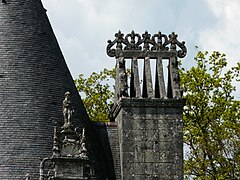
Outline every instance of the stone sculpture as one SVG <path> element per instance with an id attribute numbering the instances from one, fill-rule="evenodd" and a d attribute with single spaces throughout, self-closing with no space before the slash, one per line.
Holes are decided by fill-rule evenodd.
<path id="1" fill-rule="evenodd" d="M 63 109 L 64 123 L 63 127 L 65 130 L 71 128 L 72 126 L 72 122 L 71 122 L 73 110 L 71 106 L 70 93 L 71 92 L 66 92 L 65 95 L 65 99 L 63 101 Z"/>
<path id="2" fill-rule="evenodd" d="M 186 46 L 184 41 L 181 42 L 177 40 L 178 35 L 173 32 L 168 36 L 159 32 L 153 35 L 149 34 L 147 31 L 141 35 L 133 31 L 130 33 L 125 35 L 120 31 L 115 34 L 115 39 L 112 41 L 108 39 L 107 52 L 108 56 L 116 58 L 116 70 L 115 93 L 115 100 L 118 100 L 123 97 L 148 98 L 160 98 L 164 99 L 169 98 L 180 98 L 181 94 L 180 92 L 178 67 L 177 62 L 177 58 L 182 58 L 186 56 L 187 50 Z M 168 73 L 168 87 L 166 88 L 165 87 L 163 68 L 163 60 L 169 60 Z M 144 61 L 142 89 L 140 88 L 141 84 L 139 74 L 139 70 L 138 63 L 139 59 L 143 59 Z M 127 82 L 127 76 L 125 64 L 125 60 L 131 60 L 131 74 L 130 83 Z M 155 84 L 153 84 L 152 79 L 150 61 L 152 60 L 156 60 L 156 65 Z M 168 90 L 166 94 L 166 90 Z"/>
<path id="3" fill-rule="evenodd" d="M 63 103 L 63 109 L 64 123 L 61 129 L 57 127 L 57 124 L 54 125 L 54 130 L 53 147 L 52 151 L 53 153 L 51 158 L 46 158 L 41 162 L 40 167 L 40 180 L 55 179 L 95 179 L 94 172 L 93 163 L 89 160 L 88 155 L 88 151 L 86 147 L 86 141 L 85 128 L 78 127 L 74 129 L 71 120 L 73 112 L 71 105 L 70 97 L 70 93 L 66 91 L 65 96 Z"/>

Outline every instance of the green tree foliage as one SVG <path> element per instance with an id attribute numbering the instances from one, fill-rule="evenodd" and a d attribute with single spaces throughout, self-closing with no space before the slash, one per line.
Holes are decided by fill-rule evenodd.
<path id="1" fill-rule="evenodd" d="M 226 70 L 227 63 L 226 56 L 215 51 L 211 56 L 206 53 L 199 52 L 195 59 L 197 65 L 188 70 L 180 69 L 182 87 L 184 92 L 184 97 L 187 101 L 184 110 L 183 120 L 184 124 L 184 141 L 189 149 L 187 157 L 185 161 L 185 178 L 193 179 L 216 180 L 239 179 L 240 175 L 240 102 L 234 99 L 233 94 L 235 90 L 233 83 L 234 79 L 240 80 L 240 62 L 236 67 L 232 67 L 230 70 Z M 86 108 L 91 119 L 95 121 L 104 121 L 109 120 L 108 116 L 113 97 L 113 93 L 110 89 L 109 80 L 115 77 L 115 69 L 111 70 L 104 69 L 100 74 L 94 73 L 89 77 L 85 79 L 82 74 L 75 81 L 77 87 L 82 96 Z"/>
<path id="2" fill-rule="evenodd" d="M 82 100 L 85 106 L 89 116 L 92 121 L 98 121 L 96 122 L 105 121 L 109 121 L 109 110 L 112 103 L 113 98 L 114 94 L 110 87 L 109 82 L 113 79 L 115 78 L 115 69 L 110 70 L 106 69 L 105 69 L 99 73 L 93 72 L 88 78 L 84 78 L 84 75 L 82 74 L 79 75 L 78 79 L 75 80 L 75 84 L 82 97 Z"/>
<path id="3" fill-rule="evenodd" d="M 183 123 L 184 121 L 184 140 L 189 148 L 189 152 L 185 161 L 185 178 L 193 179 L 216 180 L 236 179 L 240 178 L 240 102 L 234 99 L 233 95 L 232 95 L 235 90 L 233 83 L 234 79 L 239 81 L 240 63 L 237 63 L 237 67 L 233 67 L 229 70 L 226 70 L 227 62 L 225 54 L 221 54 L 218 52 L 213 52 L 213 54 L 209 56 L 207 52 L 205 53 L 199 52 L 196 57 L 197 66 L 185 71 L 183 68 L 180 73 L 181 77 L 181 82 L 184 93 L 184 97 L 187 101 L 184 110 Z"/>

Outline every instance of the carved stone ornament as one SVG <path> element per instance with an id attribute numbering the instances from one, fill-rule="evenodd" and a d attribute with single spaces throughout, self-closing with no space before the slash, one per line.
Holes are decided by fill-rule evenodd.
<path id="1" fill-rule="evenodd" d="M 173 32 L 173 33 L 168 36 L 159 32 L 158 33 L 151 36 L 147 31 L 141 36 L 133 31 L 125 36 L 124 35 L 120 30 L 119 32 L 115 34 L 115 38 L 113 41 L 109 40 L 108 39 L 107 54 L 111 57 L 118 57 L 122 54 L 121 53 L 129 51 L 146 52 L 161 52 L 159 51 L 167 52 L 172 51 L 177 49 L 177 46 L 181 49 L 177 51 L 177 56 L 180 58 L 186 57 L 187 49 L 184 41 L 180 42 L 177 39 L 178 35 Z"/>
<path id="2" fill-rule="evenodd" d="M 60 134 L 60 140 L 59 149 L 60 149 L 59 153 L 60 157 L 76 157 L 86 159 L 88 159 L 86 145 L 85 129 L 83 128 L 81 133 L 78 133 L 76 128 L 74 131 L 70 132 L 66 132 L 62 131 Z M 62 142 L 61 140 L 61 136 L 64 136 L 64 140 Z"/>
<path id="3" fill-rule="evenodd" d="M 125 35 L 120 31 L 115 34 L 115 38 L 113 41 L 109 40 L 106 49 L 108 56 L 115 57 L 116 63 L 115 89 L 114 104 L 112 107 L 110 116 L 112 122 L 119 112 L 118 106 L 122 98 L 131 98 L 140 99 L 144 98 L 173 99 L 178 99 L 182 98 L 180 83 L 180 79 L 178 63 L 178 58 L 186 57 L 187 49 L 184 41 L 181 42 L 177 39 L 178 35 L 173 32 L 168 36 L 159 32 L 155 34 L 151 35 L 147 31 L 141 35 L 133 31 L 126 35 Z M 129 74 L 126 69 L 131 69 Z M 143 61 L 143 67 L 141 70 L 141 64 Z M 166 67 L 165 63 L 169 64 Z"/>
<path id="4" fill-rule="evenodd" d="M 55 122 L 54 128 L 53 149 L 52 148 L 53 153 L 51 158 L 46 158 L 41 162 L 40 167 L 40 180 L 55 179 L 95 179 L 94 172 L 93 163 L 89 160 L 88 156 L 88 152 L 86 147 L 86 143 L 85 128 L 73 128 L 71 121 L 72 114 L 73 112 L 71 106 L 70 95 L 69 91 L 65 93 L 65 98 L 63 102 L 63 108 L 64 124 L 60 129 Z"/>
<path id="5" fill-rule="evenodd" d="M 69 140 L 63 144 L 61 148 L 61 156 L 70 157 L 80 157 L 79 154 L 80 156 L 80 151 L 79 153 L 80 148 L 80 144 L 78 142 L 74 141 L 70 142 L 72 141 Z"/>

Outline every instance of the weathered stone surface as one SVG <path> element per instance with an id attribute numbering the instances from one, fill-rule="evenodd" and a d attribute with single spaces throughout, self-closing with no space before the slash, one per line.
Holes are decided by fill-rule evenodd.
<path id="1" fill-rule="evenodd" d="M 115 93 L 116 101 L 122 97 L 145 98 L 181 98 L 180 83 L 180 78 L 178 70 L 178 62 L 177 57 L 182 58 L 186 56 L 187 50 L 185 42 L 181 42 L 177 40 L 178 35 L 173 32 L 168 36 L 159 32 L 153 35 L 149 34 L 147 31 L 141 35 L 133 31 L 125 36 L 121 31 L 115 34 L 115 39 L 112 41 L 108 40 L 107 50 L 107 54 L 111 57 L 116 57 L 116 78 Z M 162 61 L 164 59 L 168 61 L 168 75 L 167 94 L 165 87 L 164 77 Z M 126 76 L 127 72 L 126 71 L 125 60 L 131 59 L 131 72 L 129 93 L 127 86 L 128 84 Z M 138 61 L 140 59 L 144 59 L 143 78 L 142 89 L 141 91 L 140 84 Z M 156 60 L 155 84 L 153 89 L 152 77 L 150 63 L 150 59 Z M 179 48 L 180 50 L 176 49 Z"/>
<path id="2" fill-rule="evenodd" d="M 117 118 L 119 134 L 119 141 L 121 153 L 121 172 L 122 176 L 121 179 L 154 179 L 179 180 L 183 179 L 183 153 L 182 130 L 182 122 L 181 120 L 183 108 L 185 101 L 181 99 L 143 99 L 121 98 L 120 105 L 121 109 Z"/>
<path id="3" fill-rule="evenodd" d="M 120 159 L 121 153 L 119 145 L 118 129 L 117 124 L 116 122 L 102 123 L 93 123 L 95 127 L 96 136 L 99 138 L 97 140 L 100 142 L 91 142 L 94 144 L 100 146 L 100 148 L 95 146 L 94 147 L 100 150 L 97 152 L 102 158 L 101 160 L 103 161 L 106 167 L 105 172 L 101 171 L 100 173 L 102 173 L 106 177 L 102 176 L 101 178 L 98 177 L 98 179 L 104 179 L 119 180 L 121 179 L 121 172 Z"/>

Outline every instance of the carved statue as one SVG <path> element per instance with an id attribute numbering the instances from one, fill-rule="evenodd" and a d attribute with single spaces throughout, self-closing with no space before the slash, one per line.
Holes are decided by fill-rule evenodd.
<path id="1" fill-rule="evenodd" d="M 63 101 L 63 110 L 64 122 L 64 126 L 62 127 L 71 127 L 72 123 L 71 120 L 73 111 L 71 105 L 70 96 L 70 92 L 66 92 L 65 95 L 65 99 Z"/>

